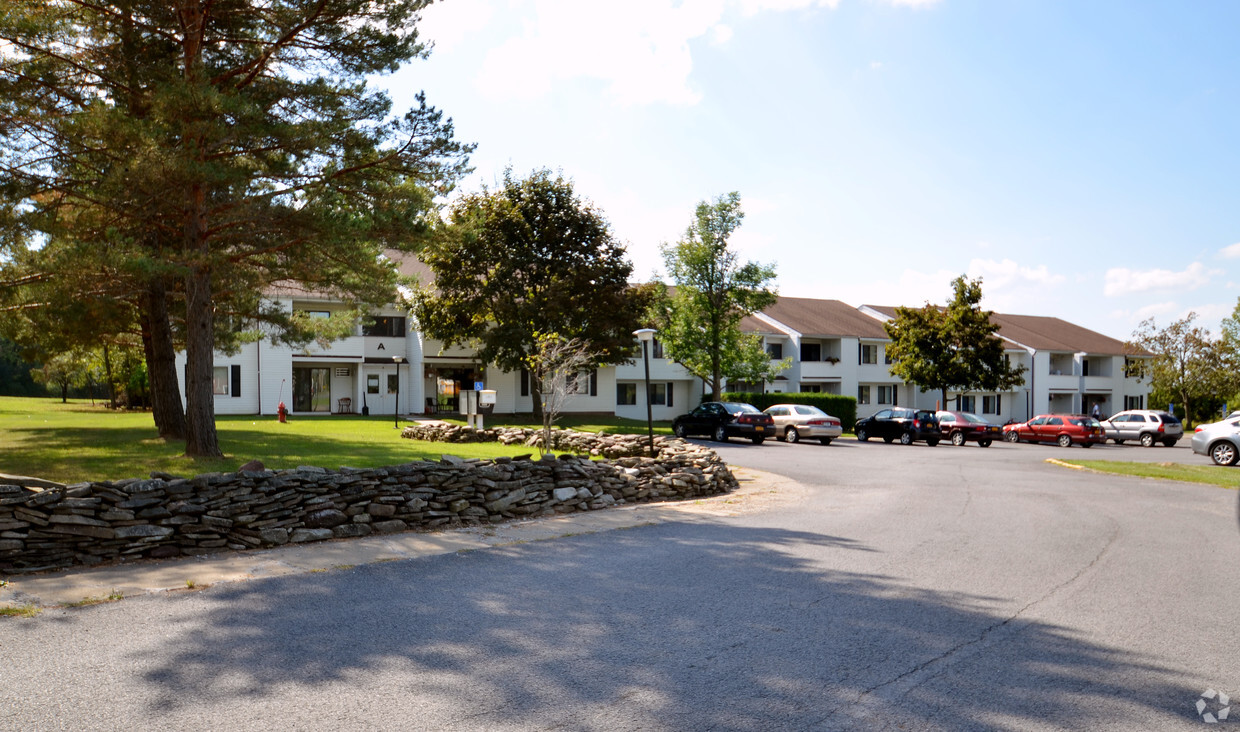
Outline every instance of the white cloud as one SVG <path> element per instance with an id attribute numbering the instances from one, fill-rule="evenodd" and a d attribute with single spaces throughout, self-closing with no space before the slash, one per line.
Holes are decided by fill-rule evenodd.
<path id="1" fill-rule="evenodd" d="M 883 63 L 879 61 L 871 61 L 868 67 L 872 70 L 879 70 L 883 67 Z"/>
<path id="2" fill-rule="evenodd" d="M 902 6 L 916 8 L 926 8 L 936 4 L 941 0 L 884 0 L 889 4 L 896 6 Z"/>
<path id="3" fill-rule="evenodd" d="M 1222 256 L 1229 259 L 1240 258 L 1240 243 L 1235 243 L 1220 250 L 1221 257 Z"/>
<path id="4" fill-rule="evenodd" d="M 1196 262 L 1179 272 L 1161 269 L 1135 270 L 1124 268 L 1112 268 L 1105 273 L 1104 295 L 1116 296 L 1149 292 L 1179 290 L 1191 290 L 1206 285 L 1212 277 L 1223 273 L 1219 270 L 1207 270 L 1203 264 Z"/>
<path id="5" fill-rule="evenodd" d="M 527 99 L 545 95 L 561 83 L 578 80 L 602 82 L 612 102 L 621 106 L 654 104 L 693 105 L 702 97 L 690 82 L 693 64 L 690 42 L 700 39 L 716 44 L 726 44 L 733 36 L 732 26 L 724 22 L 728 13 L 746 16 L 817 8 L 836 9 L 842 0 L 633 0 L 623 3 L 584 2 L 580 0 L 513 0 L 508 7 L 519 20 L 509 22 L 513 34 L 486 53 L 476 82 L 481 93 L 494 100 Z M 433 6 L 424 13 L 425 35 L 445 49 L 458 45 L 493 15 L 483 0 L 454 0 Z M 932 4 L 935 0 L 884 0 L 892 4 L 918 7 Z"/>

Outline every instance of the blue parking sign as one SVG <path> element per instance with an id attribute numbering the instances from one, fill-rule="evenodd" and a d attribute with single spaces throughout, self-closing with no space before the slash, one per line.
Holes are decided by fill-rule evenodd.
<path id="1" fill-rule="evenodd" d="M 474 391 L 480 391 L 484 389 L 484 382 L 480 381 L 476 381 L 474 384 Z"/>

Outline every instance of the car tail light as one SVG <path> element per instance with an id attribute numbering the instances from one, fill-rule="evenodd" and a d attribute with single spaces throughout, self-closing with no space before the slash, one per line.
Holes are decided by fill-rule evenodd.
<path id="1" fill-rule="evenodd" d="M 1203 431 L 1203 427 L 1202 425 L 1198 425 L 1195 429 L 1195 433 Z"/>
<path id="2" fill-rule="evenodd" d="M 920 428 L 920 422 L 919 420 L 915 418 L 912 423 L 914 428 Z"/>
<path id="3" fill-rule="evenodd" d="M 1160 422 L 1159 426 L 1158 427 L 1158 432 L 1161 433 L 1165 433 L 1165 425 Z"/>

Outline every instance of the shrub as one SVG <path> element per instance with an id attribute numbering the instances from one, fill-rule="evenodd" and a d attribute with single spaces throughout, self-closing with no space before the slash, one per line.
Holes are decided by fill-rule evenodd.
<path id="1" fill-rule="evenodd" d="M 776 404 L 803 404 L 815 406 L 827 413 L 840 419 L 844 431 L 852 432 L 856 421 L 856 399 L 850 396 L 816 393 L 758 393 L 736 392 L 722 394 L 723 401 L 742 402 L 751 404 L 760 410 Z"/>

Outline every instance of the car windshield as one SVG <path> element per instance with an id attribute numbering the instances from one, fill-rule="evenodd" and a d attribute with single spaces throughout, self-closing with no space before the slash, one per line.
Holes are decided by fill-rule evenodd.
<path id="1" fill-rule="evenodd" d="M 987 420 L 984 419 L 974 414 L 970 413 L 964 413 L 962 416 L 968 421 L 975 424 L 988 424 Z"/>
<path id="2" fill-rule="evenodd" d="M 1170 414 L 1161 414 L 1161 418 L 1164 423 L 1170 425 L 1180 425 L 1181 421 L 1175 416 Z"/>
<path id="3" fill-rule="evenodd" d="M 914 414 L 913 410 L 907 409 L 894 409 L 890 411 L 892 419 L 899 419 L 912 418 Z"/>
<path id="4" fill-rule="evenodd" d="M 828 416 L 822 410 L 816 407 L 807 405 L 799 405 L 794 408 L 797 414 L 805 416 Z"/>
<path id="5" fill-rule="evenodd" d="M 724 403 L 723 406 L 730 414 L 757 413 L 761 413 L 754 406 L 744 403 Z"/>

